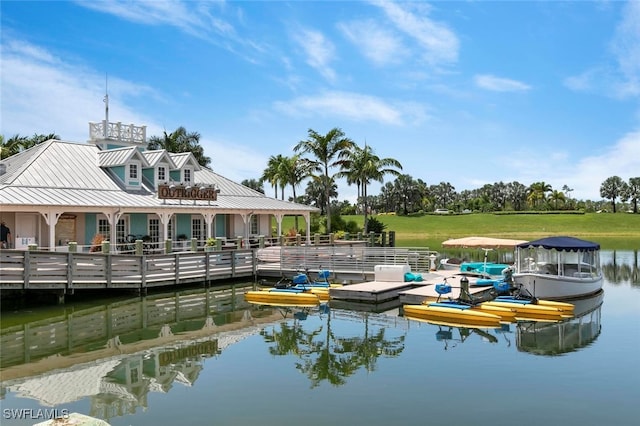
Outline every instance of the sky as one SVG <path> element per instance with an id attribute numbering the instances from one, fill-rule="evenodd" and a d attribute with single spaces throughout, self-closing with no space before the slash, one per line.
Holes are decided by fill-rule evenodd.
<path id="1" fill-rule="evenodd" d="M 0 75 L 0 133 L 6 136 L 56 133 L 64 140 L 86 143 L 89 124 L 105 118 L 104 94 L 109 93 L 109 121 L 147 126 L 147 135 L 161 135 L 182 126 L 201 135 L 200 141 L 214 171 L 233 180 L 259 179 L 271 155 L 294 155 L 293 147 L 313 129 L 323 135 L 336 126 L 360 146 L 369 145 L 380 158 L 394 158 L 403 165 L 402 172 L 431 185 L 447 181 L 459 192 L 498 182 L 548 183 L 557 191 L 568 185 L 571 198 L 600 200 L 599 185 L 611 175 L 627 179 L 640 176 L 640 1 L 270 1 L 1 1 L 0 6 L 1 26 Z M 339 200 L 355 201 L 357 188 L 338 181 Z M 370 195 L 379 194 L 379 182 L 367 188 Z M 265 183 L 265 194 L 274 197 L 274 189 Z"/>

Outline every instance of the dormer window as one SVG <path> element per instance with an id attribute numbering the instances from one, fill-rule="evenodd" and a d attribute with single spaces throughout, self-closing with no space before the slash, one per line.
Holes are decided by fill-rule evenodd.
<path id="1" fill-rule="evenodd" d="M 184 172 L 184 179 L 183 179 L 185 183 L 191 183 L 192 181 L 192 170 L 190 169 L 184 169 L 183 174 Z"/>
<path id="2" fill-rule="evenodd" d="M 140 161 L 129 161 L 125 168 L 125 178 L 126 182 L 125 183 L 128 188 L 139 188 L 141 184 L 141 174 L 142 166 Z"/>
<path id="3" fill-rule="evenodd" d="M 166 169 L 164 166 L 160 166 L 159 168 L 158 166 L 158 182 L 163 182 L 167 180 L 166 177 Z"/>
<path id="4" fill-rule="evenodd" d="M 132 180 L 137 180 L 138 178 L 138 165 L 136 164 L 130 164 L 129 167 L 129 179 Z"/>

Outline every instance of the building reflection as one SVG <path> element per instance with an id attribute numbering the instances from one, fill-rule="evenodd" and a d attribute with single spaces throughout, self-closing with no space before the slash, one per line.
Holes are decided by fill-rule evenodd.
<path id="1" fill-rule="evenodd" d="M 4 399 L 7 393 L 14 393 L 19 397 L 37 400 L 42 406 L 55 407 L 65 405 L 85 398 L 90 401 L 90 416 L 107 419 L 132 413 L 147 408 L 148 395 L 153 392 L 166 394 L 176 385 L 191 386 L 196 382 L 207 358 L 215 357 L 227 347 L 259 332 L 264 324 L 284 319 L 279 313 L 272 311 L 254 311 L 254 307 L 244 301 L 246 286 L 224 288 L 202 289 L 150 296 L 98 306 L 2 329 L 0 358 L 2 367 L 2 378 L 0 398 Z M 43 371 L 38 375 L 33 374 L 40 366 Z"/>

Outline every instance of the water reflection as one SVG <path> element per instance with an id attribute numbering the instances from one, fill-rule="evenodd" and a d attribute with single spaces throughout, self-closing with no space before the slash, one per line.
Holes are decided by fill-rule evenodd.
<path id="1" fill-rule="evenodd" d="M 519 351 L 540 355 L 552 356 L 561 355 L 581 349 L 589 345 L 597 339 L 601 331 L 601 309 L 604 298 L 604 292 L 602 291 L 591 297 L 572 301 L 575 307 L 574 318 L 556 323 L 538 322 L 517 322 L 516 341 L 517 347 Z"/>
<path id="2" fill-rule="evenodd" d="M 601 263 L 604 276 L 607 281 L 612 284 L 618 284 L 629 283 L 631 286 L 640 287 L 640 271 L 639 250 L 625 251 L 621 252 L 615 251 L 610 252 L 611 255 L 601 259 Z"/>
<path id="3" fill-rule="evenodd" d="M 252 356 L 278 357 L 278 378 L 288 384 L 287 370 L 314 389 L 326 385 L 351 391 L 350 385 L 358 382 L 357 373 L 383 370 L 383 359 L 392 359 L 394 366 L 403 376 L 414 374 L 424 360 L 426 351 L 435 348 L 429 355 L 434 362 L 446 363 L 468 351 L 476 362 L 485 358 L 477 342 L 485 342 L 502 351 L 492 353 L 492 357 L 569 355 L 578 350 L 594 351 L 602 330 L 601 317 L 604 293 L 577 302 L 573 319 L 557 323 L 521 322 L 490 329 L 436 325 L 415 327 L 416 321 L 399 316 L 397 307 L 381 313 L 358 309 L 341 309 L 325 304 L 312 308 L 280 307 L 257 307 L 244 302 L 245 285 L 155 295 L 107 304 L 96 304 L 88 309 L 71 309 L 63 314 L 41 315 L 35 320 L 22 320 L 20 313 L 13 317 L 4 313 L 0 338 L 1 399 L 20 398 L 33 400 L 32 406 L 65 407 L 75 401 L 87 401 L 89 415 L 105 419 L 134 415 L 133 424 L 146 424 L 140 411 L 161 408 L 149 406 L 154 394 L 168 394 L 177 387 L 192 387 L 197 383 L 208 389 L 211 378 L 204 374 L 213 359 L 218 366 L 225 351 L 237 344 L 243 350 L 251 343 Z M 605 252 L 602 261 L 607 286 L 619 295 L 638 294 L 638 251 L 630 252 Z M 414 359 L 414 366 L 401 370 L 405 359 Z M 236 368 L 243 375 L 247 365 Z M 204 409 L 201 419 L 208 418 Z M 259 367 L 270 369 L 268 363 Z M 260 389 L 261 383 L 251 383 Z"/>
<path id="4" fill-rule="evenodd" d="M 363 326 L 362 336 L 348 336 L 337 334 L 331 327 L 332 314 L 327 305 L 323 304 L 318 310 L 318 316 L 321 320 L 318 326 L 303 328 L 298 319 L 288 323 L 283 323 L 264 329 L 261 334 L 269 345 L 269 354 L 276 356 L 293 355 L 296 359 L 294 363 L 296 369 L 309 378 L 312 388 L 316 387 L 324 380 L 335 386 L 344 385 L 348 377 L 354 374 L 362 367 L 369 372 L 375 371 L 377 358 L 382 357 L 397 357 L 404 348 L 405 335 L 391 337 L 387 336 L 387 324 L 376 322 L 370 322 L 370 313 L 362 314 Z"/>

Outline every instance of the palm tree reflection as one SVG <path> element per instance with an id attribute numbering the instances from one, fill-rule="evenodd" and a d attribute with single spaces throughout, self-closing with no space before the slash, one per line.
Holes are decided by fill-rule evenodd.
<path id="1" fill-rule="evenodd" d="M 374 371 L 379 357 L 396 357 L 404 350 L 404 335 L 391 338 L 387 337 L 386 328 L 379 324 L 374 330 L 370 330 L 369 313 L 364 313 L 364 331 L 362 336 L 350 337 L 336 336 L 331 327 L 331 313 L 326 305 L 322 305 L 319 315 L 319 319 L 327 321 L 313 329 L 308 326 L 303 326 L 302 320 L 294 315 L 293 321 L 278 324 L 271 329 L 265 329 L 261 333 L 267 343 L 273 344 L 269 347 L 269 353 L 273 355 L 296 355 L 295 368 L 307 376 L 311 382 L 311 388 L 317 387 L 322 381 L 326 381 L 335 386 L 339 386 L 345 384 L 348 377 L 354 374 L 362 367 L 369 371 Z"/>

